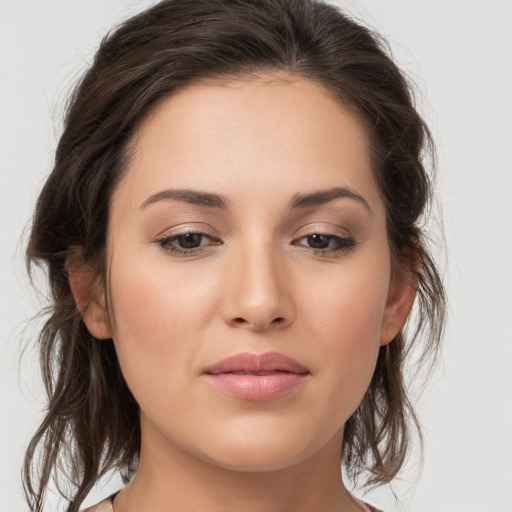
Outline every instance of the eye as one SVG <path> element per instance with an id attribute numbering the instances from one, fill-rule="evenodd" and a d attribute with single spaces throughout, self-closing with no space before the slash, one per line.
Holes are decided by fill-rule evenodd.
<path id="1" fill-rule="evenodd" d="M 308 248 L 312 249 L 314 253 L 323 254 L 332 253 L 347 252 L 353 248 L 356 244 L 355 240 L 351 237 L 342 237 L 337 235 L 318 233 L 312 233 L 312 234 L 304 236 L 298 239 L 296 244 Z"/>
<path id="2" fill-rule="evenodd" d="M 203 244 L 206 235 L 201 233 L 188 233 L 176 236 L 172 239 L 180 248 L 185 249 L 193 249 L 199 247 Z"/>
<path id="3" fill-rule="evenodd" d="M 170 236 L 166 236 L 157 240 L 156 243 L 165 250 L 172 253 L 187 255 L 190 254 L 195 254 L 208 246 L 220 244 L 220 241 L 205 233 L 190 231 Z"/>

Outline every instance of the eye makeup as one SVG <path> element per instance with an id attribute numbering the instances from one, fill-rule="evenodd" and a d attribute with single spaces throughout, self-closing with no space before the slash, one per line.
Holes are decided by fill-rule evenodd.
<path id="1" fill-rule="evenodd" d="M 155 242 L 159 247 L 170 254 L 183 257 L 199 255 L 210 249 L 213 246 L 222 245 L 223 242 L 206 233 L 199 231 L 185 230 L 179 233 L 157 238 Z M 341 236 L 319 230 L 311 232 L 293 240 L 291 244 L 315 255 L 334 257 L 338 255 L 346 254 L 356 246 L 356 240 L 351 236 Z"/>
<path id="2" fill-rule="evenodd" d="M 155 239 L 156 244 L 165 251 L 173 255 L 183 257 L 192 256 L 200 254 L 214 245 L 221 245 L 222 242 L 203 232 L 187 230 L 180 233 Z M 210 239 L 210 243 L 206 242 Z"/>
<path id="3" fill-rule="evenodd" d="M 371 216 L 368 210 L 354 201 L 346 201 L 336 200 L 327 204 L 307 206 L 299 214 L 286 215 L 283 223 L 267 228 L 275 231 L 281 240 L 305 254 L 328 258 L 341 257 L 349 253 L 362 241 L 366 238 Z M 192 258 L 211 253 L 236 235 L 234 229 L 233 220 L 225 216 L 211 215 L 210 210 L 206 216 L 201 207 L 198 212 L 196 205 L 188 205 L 177 202 L 172 209 L 173 225 L 165 227 L 169 222 L 170 212 L 168 208 L 157 209 L 158 216 L 151 216 L 154 220 L 150 221 L 150 225 L 160 224 L 160 234 L 150 240 L 169 255 L 179 258 Z M 243 231 L 245 223 L 237 228 Z M 212 220 L 216 228 L 211 226 Z M 227 229 L 230 237 L 226 237 Z"/>

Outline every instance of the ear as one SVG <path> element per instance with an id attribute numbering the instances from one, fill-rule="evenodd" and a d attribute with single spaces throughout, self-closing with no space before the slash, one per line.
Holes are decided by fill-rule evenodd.
<path id="1" fill-rule="evenodd" d="M 392 275 L 390 283 L 389 291 L 382 322 L 381 328 L 380 345 L 386 345 L 392 341 L 405 324 L 413 304 L 417 290 L 418 280 L 417 275 L 415 271 L 419 269 L 419 258 L 415 258 L 413 265 L 413 270 L 409 267 L 404 266 L 404 270 L 395 270 Z"/>
<path id="2" fill-rule="evenodd" d="M 104 288 L 97 273 L 88 265 L 83 261 L 81 248 L 76 248 L 67 259 L 68 280 L 75 301 L 89 332 L 95 337 L 99 339 L 110 339 L 112 335 L 105 298 Z"/>

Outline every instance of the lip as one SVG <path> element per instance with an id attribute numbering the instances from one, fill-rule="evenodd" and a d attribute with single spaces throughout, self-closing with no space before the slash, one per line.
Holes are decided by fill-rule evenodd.
<path id="1" fill-rule="evenodd" d="M 268 352 L 263 354 L 241 353 L 224 359 L 205 369 L 204 373 L 210 383 L 220 391 L 235 398 L 251 401 L 267 401 L 279 398 L 291 392 L 305 380 L 311 374 L 307 368 L 288 356 L 275 352 Z"/>

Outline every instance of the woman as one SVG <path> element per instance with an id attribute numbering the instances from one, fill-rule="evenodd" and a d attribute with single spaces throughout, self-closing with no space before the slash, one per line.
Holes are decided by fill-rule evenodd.
<path id="1" fill-rule="evenodd" d="M 354 511 L 375 509 L 350 495 L 341 477 L 341 464 L 352 478 L 364 475 L 368 486 L 390 482 L 403 466 L 409 446 L 409 424 L 416 421 L 404 384 L 404 362 L 414 341 L 420 342 L 425 361 L 436 352 L 443 324 L 444 292 L 438 273 L 427 251 L 419 222 L 431 193 L 422 158 L 431 145 L 428 130 L 414 108 L 407 83 L 376 37 L 332 6 L 312 0 L 165 0 L 124 23 L 104 40 L 93 63 L 72 95 L 53 170 L 38 199 L 27 258 L 48 267 L 54 307 L 39 340 L 49 401 L 48 413 L 26 453 L 24 483 L 31 510 L 42 511 L 46 487 L 63 456 L 68 462 L 67 478 L 75 485 L 67 511 L 75 512 L 100 476 L 115 468 L 123 473 L 127 486 L 92 509 L 120 512 L 181 510 Z M 406 338 L 403 329 L 415 301 L 417 309 Z M 36 463 L 37 448 L 42 450 L 42 463 Z"/>

